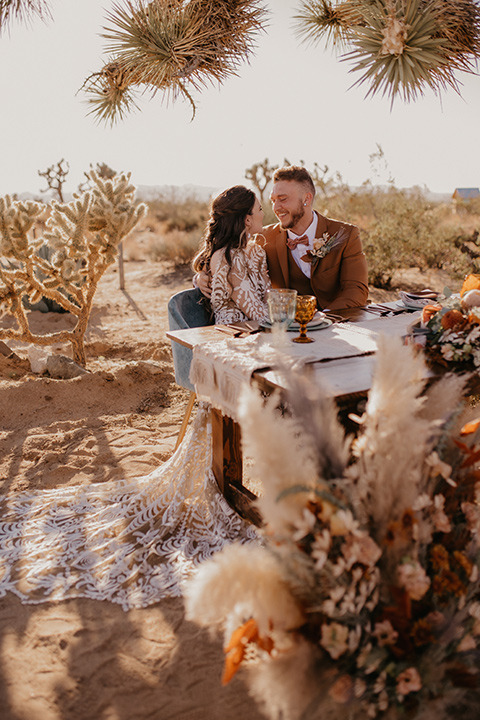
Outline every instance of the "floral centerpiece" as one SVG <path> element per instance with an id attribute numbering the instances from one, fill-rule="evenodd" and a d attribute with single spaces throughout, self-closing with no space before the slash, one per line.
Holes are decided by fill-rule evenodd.
<path id="1" fill-rule="evenodd" d="M 472 274 L 467 276 L 463 284 L 460 294 L 445 294 L 442 300 L 425 306 L 422 312 L 421 326 L 426 332 L 424 338 L 427 356 L 436 363 L 452 366 L 476 368 L 480 367 L 480 276 Z"/>
<path id="2" fill-rule="evenodd" d="M 264 518 L 263 544 L 231 545 L 202 565 L 189 586 L 186 599 L 188 617 L 199 624 L 224 632 L 226 660 L 223 681 L 228 683 L 240 667 L 265 715 L 273 720 L 431 718 L 477 717 L 479 704 L 480 589 L 479 585 L 480 477 L 480 423 L 473 408 L 463 405 L 464 378 L 451 373 L 425 391 L 425 366 L 422 356 L 390 337 L 380 341 L 376 374 L 356 439 L 347 438 L 338 422 L 336 406 L 302 377 L 293 376 L 288 406 L 292 414 L 279 414 L 275 398 L 266 403 L 252 390 L 246 391 L 242 413 L 243 446 L 263 481 L 264 493 L 257 503 Z"/>

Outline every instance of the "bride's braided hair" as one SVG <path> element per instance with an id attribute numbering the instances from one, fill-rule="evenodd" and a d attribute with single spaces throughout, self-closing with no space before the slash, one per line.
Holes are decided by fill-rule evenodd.
<path id="1" fill-rule="evenodd" d="M 246 246 L 247 238 L 245 227 L 246 216 L 252 213 L 256 199 L 255 192 L 241 185 L 237 185 L 223 191 L 212 200 L 210 214 L 200 249 L 193 261 L 193 268 L 197 273 L 201 270 L 209 270 L 210 259 L 214 252 L 225 247 L 225 256 L 229 266 L 231 262 L 231 249 L 240 248 Z"/>

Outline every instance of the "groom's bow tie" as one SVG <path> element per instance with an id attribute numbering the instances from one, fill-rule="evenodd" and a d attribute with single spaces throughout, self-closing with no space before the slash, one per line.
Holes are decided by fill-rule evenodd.
<path id="1" fill-rule="evenodd" d="M 292 250 L 296 248 L 299 244 L 309 245 L 309 241 L 307 235 L 303 235 L 303 236 L 297 238 L 293 238 L 287 237 L 287 245 L 290 250 Z"/>

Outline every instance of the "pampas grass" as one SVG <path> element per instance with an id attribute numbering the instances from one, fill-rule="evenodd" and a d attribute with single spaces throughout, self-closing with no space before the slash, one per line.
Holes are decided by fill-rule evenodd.
<path id="1" fill-rule="evenodd" d="M 190 583 L 186 599 L 187 618 L 202 626 L 226 627 L 228 637 L 234 628 L 251 617 L 255 617 L 261 634 L 268 633 L 273 623 L 277 631 L 284 632 L 302 624 L 304 618 L 298 604 L 292 595 L 287 584 L 280 564 L 272 554 L 265 552 L 263 548 L 246 545 L 232 545 L 203 564 L 201 573 L 197 574 Z M 248 592 L 244 593 L 247 585 Z"/>

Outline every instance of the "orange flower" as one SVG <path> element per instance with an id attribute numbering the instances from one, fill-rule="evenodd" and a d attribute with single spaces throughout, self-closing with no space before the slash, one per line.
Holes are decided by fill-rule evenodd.
<path id="1" fill-rule="evenodd" d="M 480 275 L 470 274 L 466 276 L 461 289 L 460 294 L 462 296 L 467 292 L 473 289 L 480 289 Z"/>
<path id="2" fill-rule="evenodd" d="M 351 677 L 347 674 L 340 676 L 330 688 L 328 692 L 329 694 L 337 703 L 344 704 L 351 700 L 353 693 L 353 682 Z"/>
<path id="3" fill-rule="evenodd" d="M 429 321 L 438 311 L 442 309 L 441 305 L 437 303 L 431 303 L 424 306 L 422 310 L 421 321 L 422 325 L 426 325 Z"/>
<path id="4" fill-rule="evenodd" d="M 452 553 L 456 562 L 463 570 L 467 578 L 470 578 L 471 573 L 473 568 L 473 564 L 467 557 L 463 552 L 456 550 Z"/>
<path id="5" fill-rule="evenodd" d="M 466 325 L 466 320 L 463 315 L 461 311 L 456 309 L 451 309 L 444 314 L 441 319 L 441 324 L 444 329 L 453 329 L 460 330 Z"/>
<path id="6" fill-rule="evenodd" d="M 449 557 L 448 552 L 443 545 L 438 544 L 433 546 L 430 553 L 432 565 L 435 571 L 442 570 L 450 570 Z"/>
<path id="7" fill-rule="evenodd" d="M 468 315 L 468 323 L 473 324 L 471 325 L 480 324 L 480 316 L 479 312 L 480 308 L 478 306 L 476 309 L 471 311 Z"/>
<path id="8" fill-rule="evenodd" d="M 414 623 L 413 627 L 411 631 L 411 636 L 413 641 L 416 646 L 420 646 L 434 642 L 435 638 L 432 628 L 429 622 L 425 619 L 420 619 Z"/>
<path id="9" fill-rule="evenodd" d="M 229 644 L 224 651 L 226 655 L 224 670 L 222 678 L 222 685 L 228 684 L 238 670 L 245 656 L 247 645 L 252 642 L 270 654 L 273 648 L 273 642 L 270 637 L 263 638 L 259 636 L 257 622 L 252 618 L 235 630 L 231 637 Z"/>
<path id="10" fill-rule="evenodd" d="M 461 428 L 460 435 L 462 436 L 470 434 L 475 433 L 480 425 L 480 418 L 471 421 L 467 423 Z"/>
<path id="11" fill-rule="evenodd" d="M 432 585 L 433 592 L 441 599 L 444 601 L 448 601 L 451 596 L 460 596 L 464 594 L 466 590 L 466 586 L 462 582 L 457 574 L 449 570 L 444 570 L 434 577 Z"/>

